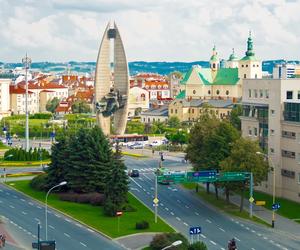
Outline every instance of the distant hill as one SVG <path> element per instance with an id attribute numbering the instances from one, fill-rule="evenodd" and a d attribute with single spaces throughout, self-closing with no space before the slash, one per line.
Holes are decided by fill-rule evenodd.
<path id="1" fill-rule="evenodd" d="M 137 61 L 129 62 L 130 75 L 134 75 L 141 72 L 149 72 L 156 73 L 164 75 L 168 74 L 174 71 L 186 72 L 190 69 L 192 65 L 199 65 L 203 67 L 209 67 L 209 62 L 205 61 L 183 62 L 153 62 Z M 46 72 L 52 72 L 61 73 L 66 72 L 68 68 L 73 72 L 81 74 L 94 72 L 96 63 L 94 62 L 79 62 L 72 61 L 63 63 L 47 62 L 35 62 L 31 64 L 31 69 Z M 275 64 L 287 62 L 287 63 L 291 63 L 300 64 L 300 61 L 285 61 L 281 59 L 279 60 L 271 60 L 263 61 L 263 66 L 262 64 L 263 71 L 268 71 L 270 74 Z M 22 63 L 8 63 L 0 62 L 0 68 L 9 69 L 13 69 L 17 67 L 22 67 Z"/>

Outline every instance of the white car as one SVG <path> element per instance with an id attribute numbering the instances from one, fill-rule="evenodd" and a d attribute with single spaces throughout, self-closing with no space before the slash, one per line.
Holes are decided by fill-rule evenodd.
<path id="1" fill-rule="evenodd" d="M 163 142 L 156 140 L 151 143 L 150 144 L 151 147 L 158 146 L 162 145 L 162 143 Z"/>

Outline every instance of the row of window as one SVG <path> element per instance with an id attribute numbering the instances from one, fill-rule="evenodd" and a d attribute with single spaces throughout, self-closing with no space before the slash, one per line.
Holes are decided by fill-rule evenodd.
<path id="1" fill-rule="evenodd" d="M 269 90 L 267 89 L 258 89 L 260 90 L 256 89 L 248 89 L 248 97 L 251 98 L 264 98 L 268 99 L 269 97 Z"/>
<path id="2" fill-rule="evenodd" d="M 244 65 L 242 63 L 241 67 L 248 67 L 248 64 Z M 253 64 L 253 67 L 259 67 L 258 63 L 257 65 Z M 251 66 L 250 64 L 249 66 Z"/>
<path id="3" fill-rule="evenodd" d="M 216 94 L 219 95 L 220 94 L 220 90 L 216 90 Z M 225 94 L 228 95 L 229 95 L 229 90 L 226 90 Z M 196 90 L 193 90 L 193 94 L 195 95 L 196 94 Z M 209 91 L 208 89 L 208 95 L 212 94 L 211 93 L 210 89 Z"/>
<path id="4" fill-rule="evenodd" d="M 170 113 L 173 114 L 173 109 L 172 110 L 171 108 Z M 175 114 L 177 114 L 177 109 L 174 110 Z"/>
<path id="5" fill-rule="evenodd" d="M 290 99 L 289 100 L 293 99 L 293 97 L 294 91 L 286 91 L 286 99 Z M 300 90 L 298 90 L 297 93 L 297 99 L 300 100 Z"/>
<path id="6" fill-rule="evenodd" d="M 155 88 L 159 89 L 163 88 L 164 89 L 168 89 L 169 88 L 168 85 L 156 85 L 158 86 L 154 85 L 151 85 L 151 88 L 149 85 L 145 85 L 145 88 L 148 89 L 149 89 L 149 87 L 152 89 L 157 89 Z"/>

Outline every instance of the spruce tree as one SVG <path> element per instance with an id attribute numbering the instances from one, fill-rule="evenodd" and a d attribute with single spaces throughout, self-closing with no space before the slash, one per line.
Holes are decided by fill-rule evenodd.
<path id="1" fill-rule="evenodd" d="M 109 216 L 114 216 L 116 211 L 121 209 L 122 205 L 126 202 L 128 189 L 128 177 L 126 173 L 126 167 L 122 159 L 120 149 L 117 143 L 117 148 L 113 158 L 112 159 L 111 168 L 107 175 L 105 193 L 106 200 L 105 209 L 106 214 L 111 215 Z M 113 211 L 109 212 L 109 207 Z"/>

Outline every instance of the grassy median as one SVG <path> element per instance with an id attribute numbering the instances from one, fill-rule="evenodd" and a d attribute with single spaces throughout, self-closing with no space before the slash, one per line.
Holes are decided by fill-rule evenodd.
<path id="1" fill-rule="evenodd" d="M 119 232 L 117 226 L 118 225 L 118 221 L 117 217 L 108 217 L 104 215 L 103 208 L 98 206 L 94 206 L 87 204 L 82 204 L 71 202 L 61 201 L 56 194 L 51 194 L 48 198 L 48 205 L 53 207 L 72 217 L 105 234 L 113 238 L 137 233 L 150 232 L 175 232 L 172 228 L 159 218 L 157 223 L 154 223 L 154 215 L 152 211 L 135 198 L 132 194 L 128 193 L 129 204 L 138 210 L 134 212 L 124 212 L 120 219 L 120 228 Z M 37 191 L 31 188 L 28 180 L 24 181 L 10 182 L 8 184 L 14 188 L 26 194 L 39 201 L 44 202 L 45 200 L 45 192 Z M 135 223 L 144 220 L 149 222 L 150 227 L 147 229 L 139 230 L 135 229 Z"/>
<path id="2" fill-rule="evenodd" d="M 260 223 L 269 227 L 270 227 L 270 224 L 269 224 L 263 220 L 255 216 L 253 216 L 251 220 L 249 217 L 249 213 L 248 212 L 244 210 L 240 212 L 239 206 L 236 205 L 231 203 L 228 204 L 225 199 L 219 196 L 219 199 L 216 199 L 215 194 L 216 193 L 211 193 L 207 194 L 206 190 L 201 186 L 199 186 L 197 194 L 204 200 L 222 211 L 231 215 L 245 219 L 254 221 L 255 222 Z M 182 185 L 184 186 L 184 187 L 191 190 L 195 190 L 196 184 L 194 183 L 187 183 Z"/>
<path id="3" fill-rule="evenodd" d="M 48 164 L 50 164 L 51 161 L 49 160 L 45 160 L 41 161 L 4 161 L 0 162 L 0 167 L 27 167 L 38 166 Z"/>

